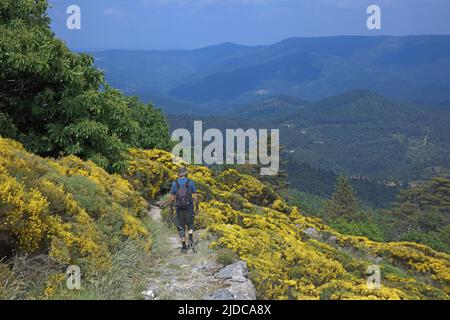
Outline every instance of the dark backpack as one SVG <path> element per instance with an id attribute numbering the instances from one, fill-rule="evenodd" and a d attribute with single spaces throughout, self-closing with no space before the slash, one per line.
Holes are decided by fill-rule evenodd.
<path id="1" fill-rule="evenodd" d="M 190 182 L 188 179 L 185 184 L 186 185 L 180 186 L 180 185 L 178 180 L 176 180 L 177 189 L 176 196 L 176 204 L 177 208 L 184 210 L 188 209 L 191 205 L 192 203 L 192 193 L 189 186 Z"/>

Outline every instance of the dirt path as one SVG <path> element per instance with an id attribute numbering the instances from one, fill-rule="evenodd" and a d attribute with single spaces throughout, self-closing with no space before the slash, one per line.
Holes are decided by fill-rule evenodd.
<path id="1" fill-rule="evenodd" d="M 159 222 L 161 221 L 161 208 L 157 206 L 151 205 L 150 206 L 149 215 L 154 221 Z"/>
<path id="2" fill-rule="evenodd" d="M 154 227 L 152 231 L 156 240 L 154 249 L 155 259 L 154 263 L 151 267 L 151 273 L 147 288 L 143 293 L 145 299 L 152 300 L 197 300 L 215 298 L 245 298 L 246 293 L 234 292 L 236 291 L 230 279 L 217 277 L 217 272 L 223 270 L 223 265 L 217 263 L 217 252 L 209 248 L 210 240 L 206 232 L 201 230 L 196 232 L 194 236 L 198 242 L 195 253 L 191 250 L 186 254 L 181 254 L 181 244 L 174 226 L 168 226 L 162 221 L 160 208 L 156 206 L 151 206 L 149 214 L 154 223 Z M 245 278 L 246 283 L 242 280 L 237 284 L 242 287 L 244 283 L 248 286 L 250 281 Z M 252 299 L 252 291 L 247 295 Z"/>

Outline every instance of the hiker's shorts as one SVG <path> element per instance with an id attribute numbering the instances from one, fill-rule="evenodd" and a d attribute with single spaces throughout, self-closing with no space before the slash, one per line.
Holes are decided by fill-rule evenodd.
<path id="1" fill-rule="evenodd" d="M 176 207 L 176 212 L 175 223 L 177 227 L 179 234 L 181 238 L 184 238 L 186 233 L 186 225 L 189 231 L 194 229 L 194 209 L 193 205 L 189 208 L 184 210 L 177 208 Z"/>

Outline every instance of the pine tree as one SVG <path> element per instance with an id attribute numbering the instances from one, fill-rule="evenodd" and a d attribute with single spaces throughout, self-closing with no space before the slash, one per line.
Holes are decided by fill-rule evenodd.
<path id="1" fill-rule="evenodd" d="M 337 178 L 335 189 L 331 199 L 327 202 L 327 210 L 329 215 L 345 217 L 353 216 L 358 213 L 359 207 L 359 202 L 357 197 L 353 189 L 347 176 L 341 175 Z"/>

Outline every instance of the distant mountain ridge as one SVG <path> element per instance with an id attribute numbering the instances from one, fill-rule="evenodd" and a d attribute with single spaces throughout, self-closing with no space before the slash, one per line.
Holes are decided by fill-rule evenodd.
<path id="1" fill-rule="evenodd" d="M 267 95 L 286 95 L 315 101 L 356 89 L 370 90 L 385 96 L 427 105 L 447 105 L 450 100 L 450 36 L 378 36 L 374 37 L 356 36 L 348 36 L 313 38 L 290 38 L 272 45 L 262 46 L 247 46 L 228 43 L 194 50 L 144 51 L 126 51 L 116 50 L 94 53 L 96 65 L 105 70 L 109 82 L 128 93 L 140 96 L 150 95 L 166 97 L 167 104 L 162 106 L 167 113 L 178 113 L 178 110 L 173 110 L 171 101 L 186 103 L 200 107 L 205 106 L 213 114 L 225 104 L 230 106 L 257 101 Z"/>
<path id="2" fill-rule="evenodd" d="M 175 118 L 174 125 L 183 119 L 183 128 L 188 125 L 184 120 L 209 118 L 209 122 L 219 128 L 226 126 L 231 127 L 280 128 L 282 140 L 292 158 L 299 163 L 306 163 L 335 172 L 344 171 L 350 175 L 368 177 L 379 181 L 421 178 L 426 173 L 447 168 L 450 161 L 450 115 L 450 36 L 408 36 L 402 37 L 382 36 L 376 37 L 346 36 L 318 38 L 291 38 L 272 45 L 251 47 L 229 43 L 195 50 L 148 51 L 111 51 L 95 53 L 96 65 L 104 69 L 110 83 L 129 94 L 133 94 L 162 108 L 166 114 L 192 116 Z"/>

